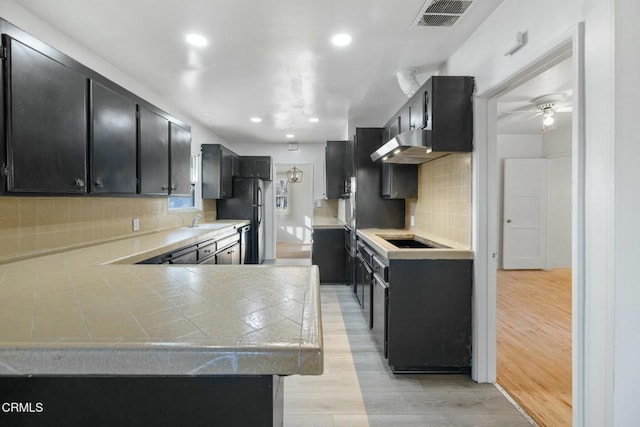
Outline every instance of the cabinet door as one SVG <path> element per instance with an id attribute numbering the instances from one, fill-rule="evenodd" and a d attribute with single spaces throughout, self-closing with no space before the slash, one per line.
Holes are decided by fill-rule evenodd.
<path id="1" fill-rule="evenodd" d="M 170 128 L 171 182 L 170 194 L 173 196 L 191 196 L 191 172 L 190 168 L 191 158 L 191 132 L 179 126 L 174 123 L 170 123 Z"/>
<path id="2" fill-rule="evenodd" d="M 345 171 L 346 149 L 347 143 L 343 141 L 328 141 L 325 150 L 326 174 L 326 197 L 329 199 L 340 199 L 344 191 Z"/>
<path id="3" fill-rule="evenodd" d="M 140 193 L 147 195 L 169 195 L 169 123 L 167 119 L 140 105 L 139 110 L 140 178 Z"/>
<path id="4" fill-rule="evenodd" d="M 318 265 L 321 283 L 345 283 L 346 279 L 346 268 L 344 254 L 344 229 L 314 229 L 313 233 L 312 256 L 312 265 Z"/>
<path id="5" fill-rule="evenodd" d="M 91 103 L 92 123 L 90 143 L 91 150 L 91 192 L 98 194 L 136 194 L 137 189 L 136 156 L 136 106 L 134 102 L 92 80 L 91 85 Z"/>
<path id="6" fill-rule="evenodd" d="M 232 178 L 235 177 L 241 177 L 242 175 L 242 163 L 240 157 L 235 154 L 232 154 L 232 167 L 231 174 Z"/>
<path id="7" fill-rule="evenodd" d="M 55 193 L 86 193 L 87 168 L 86 155 L 88 137 L 87 126 L 87 81 L 85 77 L 26 45 L 5 35 L 3 39 L 7 52 L 6 68 L 7 104 L 6 114 L 8 123 L 7 142 L 8 165 L 7 188 L 8 192 Z"/>
<path id="8" fill-rule="evenodd" d="M 389 140 L 394 137 L 400 133 L 400 123 L 401 117 L 397 116 L 390 122 L 388 127 L 389 131 Z"/>
<path id="9" fill-rule="evenodd" d="M 355 173 L 354 158 L 354 141 L 350 139 L 347 143 L 346 149 L 345 172 L 345 178 L 353 177 Z"/>
<path id="10" fill-rule="evenodd" d="M 400 111 L 399 120 L 399 133 L 405 132 L 409 130 L 410 128 L 410 107 L 408 106 L 402 110 Z"/>
<path id="11" fill-rule="evenodd" d="M 240 243 L 238 242 L 230 248 L 231 253 L 230 256 L 231 259 L 230 262 L 233 265 L 239 265 L 241 262 L 241 250 Z"/>
<path id="12" fill-rule="evenodd" d="M 233 180 L 233 161 L 234 157 L 235 157 L 231 151 L 221 147 L 221 156 L 220 181 L 221 185 L 220 194 L 220 198 L 229 198 L 233 197 L 233 188 L 232 184 Z"/>
<path id="13" fill-rule="evenodd" d="M 256 177 L 266 181 L 271 181 L 271 157 L 260 157 L 255 159 L 255 167 Z"/>
<path id="14" fill-rule="evenodd" d="M 232 257 L 231 250 L 230 248 L 222 250 L 215 255 L 217 265 L 231 265 L 232 263 Z"/>
<path id="15" fill-rule="evenodd" d="M 271 157 L 267 156 L 242 156 L 242 177 L 249 178 L 259 178 L 266 181 L 272 181 L 271 172 Z"/>
<path id="16" fill-rule="evenodd" d="M 410 107 L 410 129 L 422 129 L 424 126 L 424 93 L 420 90 L 413 98 Z"/>

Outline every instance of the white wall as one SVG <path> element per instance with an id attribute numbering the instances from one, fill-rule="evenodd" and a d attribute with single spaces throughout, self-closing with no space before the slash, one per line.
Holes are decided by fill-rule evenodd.
<path id="1" fill-rule="evenodd" d="M 572 199 L 571 192 L 572 185 L 571 128 L 543 132 L 543 157 L 548 159 L 548 175 L 547 228 L 547 268 L 564 267 L 570 267 L 572 262 L 571 245 L 571 222 L 572 218 L 571 211 L 571 203 Z"/>
<path id="2" fill-rule="evenodd" d="M 615 338 L 615 357 L 613 362 L 615 369 L 615 396 L 613 404 L 614 425 L 619 426 L 636 424 L 640 418 L 640 405 L 638 405 L 638 387 L 640 380 L 637 360 L 640 353 L 640 288 L 638 278 L 638 251 L 640 239 L 640 227 L 638 223 L 638 214 L 640 210 L 640 198 L 638 188 L 640 181 L 640 168 L 637 163 L 640 158 L 640 121 L 637 116 L 640 93 L 640 85 L 638 78 L 640 67 L 640 51 L 636 44 L 640 37 L 640 27 L 637 20 L 640 15 L 640 3 L 636 0 L 616 0 L 615 37 L 616 60 L 615 83 L 615 223 L 615 316 L 614 320 Z"/>
<path id="3" fill-rule="evenodd" d="M 640 14 L 638 2 L 631 0 L 541 0 L 533 2 L 518 0 L 505 0 L 498 8 L 449 60 L 440 74 L 476 76 L 477 94 L 482 95 L 534 63 L 569 33 L 573 33 L 579 22 L 584 22 L 584 104 L 585 108 L 584 141 L 585 164 L 584 179 L 584 262 L 581 274 L 584 300 L 575 300 L 574 308 L 581 310 L 573 315 L 585 329 L 575 353 L 582 364 L 578 367 L 574 391 L 578 404 L 574 413 L 574 425 L 633 425 L 640 416 L 640 407 L 637 403 L 637 386 L 640 382 L 640 372 L 634 362 L 640 352 L 640 309 L 640 288 L 637 284 L 634 262 L 640 230 L 636 219 L 640 204 L 637 194 L 639 146 L 637 137 L 640 133 L 634 112 L 640 95 L 637 71 L 640 67 L 637 49 L 632 41 L 640 39 L 640 28 L 635 21 Z M 493 321 L 482 316 L 495 297 L 494 291 L 481 284 L 474 291 L 478 320 L 490 328 Z M 514 55 L 505 57 L 504 52 L 519 30 L 528 30 L 528 44 Z M 476 241 L 477 259 L 490 259 L 483 246 Z M 482 330 L 481 336 L 491 338 L 491 330 Z"/>
<path id="4" fill-rule="evenodd" d="M 311 240 L 313 214 L 312 180 L 306 178 L 311 177 L 313 172 L 313 165 L 296 164 L 295 166 L 303 172 L 303 178 L 301 183 L 288 183 L 288 211 L 285 215 L 276 213 L 276 242 L 294 242 L 310 244 Z M 276 164 L 276 177 L 282 179 L 287 179 L 286 172 L 294 166 L 293 164 Z"/>

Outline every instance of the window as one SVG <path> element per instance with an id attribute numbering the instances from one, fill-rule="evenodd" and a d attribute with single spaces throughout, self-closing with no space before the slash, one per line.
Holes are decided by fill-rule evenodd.
<path id="1" fill-rule="evenodd" d="M 168 202 L 168 211 L 176 210 L 194 208 L 196 207 L 195 198 L 195 190 L 199 175 L 199 153 L 192 153 L 191 156 L 190 168 L 191 174 L 190 178 L 191 182 L 191 192 L 190 196 L 169 197 Z"/>
<path id="2" fill-rule="evenodd" d="M 288 182 L 286 178 L 278 178 L 276 181 L 276 214 L 288 214 Z"/>

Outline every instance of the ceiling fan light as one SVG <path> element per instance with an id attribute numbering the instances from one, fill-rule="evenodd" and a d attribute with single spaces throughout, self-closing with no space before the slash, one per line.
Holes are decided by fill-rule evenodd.
<path id="1" fill-rule="evenodd" d="M 551 126 L 554 122 L 555 121 L 553 115 L 546 115 L 543 119 L 543 124 L 546 126 Z"/>

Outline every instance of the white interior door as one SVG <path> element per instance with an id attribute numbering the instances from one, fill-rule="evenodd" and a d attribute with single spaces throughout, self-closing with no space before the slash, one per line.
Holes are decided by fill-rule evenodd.
<path id="1" fill-rule="evenodd" d="M 503 269 L 544 269 L 546 265 L 546 212 L 547 190 L 547 159 L 505 159 L 504 168 L 503 262 Z"/>

